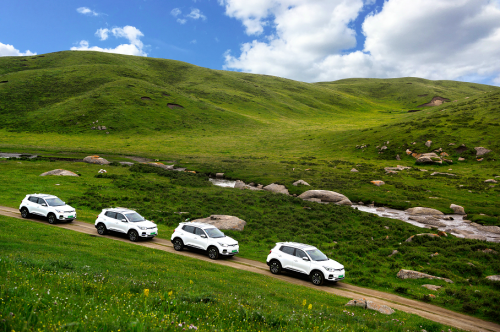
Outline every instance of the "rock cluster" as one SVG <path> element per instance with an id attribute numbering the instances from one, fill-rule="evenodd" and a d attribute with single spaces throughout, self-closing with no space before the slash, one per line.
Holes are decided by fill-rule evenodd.
<path id="1" fill-rule="evenodd" d="M 407 167 L 400 165 L 395 166 L 397 167 L 386 167 L 384 168 L 385 172 L 391 174 L 395 174 L 399 171 L 411 169 L 411 167 Z"/>
<path id="2" fill-rule="evenodd" d="M 79 175 L 73 172 L 67 170 L 61 169 L 56 169 L 54 170 L 53 170 L 40 174 L 40 176 L 54 175 L 61 176 L 79 176 Z"/>
<path id="3" fill-rule="evenodd" d="M 354 299 L 349 301 L 346 305 L 346 306 L 350 306 L 361 307 L 366 309 L 378 311 L 378 312 L 389 315 L 395 312 L 393 309 L 386 305 L 382 305 L 373 301 L 368 300 L 364 299 Z"/>
<path id="4" fill-rule="evenodd" d="M 302 180 L 298 180 L 294 182 L 293 185 L 295 186 L 302 185 L 309 186 L 311 185 L 306 182 L 307 181 Z"/>
<path id="5" fill-rule="evenodd" d="M 193 222 L 199 222 L 208 224 L 213 225 L 218 228 L 222 230 L 230 230 L 243 231 L 243 230 L 247 222 L 235 216 L 225 215 L 211 215 L 210 217 L 193 220 Z"/>
<path id="6" fill-rule="evenodd" d="M 402 269 L 397 273 L 397 277 L 401 279 L 422 279 L 420 278 L 434 279 L 443 280 L 448 283 L 453 283 L 453 281 L 449 279 L 440 277 L 433 276 L 428 274 L 416 271 L 410 270 Z"/>

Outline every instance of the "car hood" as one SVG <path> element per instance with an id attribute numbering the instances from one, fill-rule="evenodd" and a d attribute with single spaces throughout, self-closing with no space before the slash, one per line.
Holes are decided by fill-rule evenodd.
<path id="1" fill-rule="evenodd" d="M 68 212 L 74 212 L 75 210 L 74 208 L 69 205 L 64 205 L 62 206 L 55 206 L 54 209 L 59 211 Z"/>
<path id="2" fill-rule="evenodd" d="M 324 266 L 329 267 L 335 269 L 344 269 L 344 266 L 336 261 L 331 259 L 327 260 L 329 261 L 319 261 L 316 263 L 321 263 L 323 267 Z"/>
<path id="3" fill-rule="evenodd" d="M 220 243 L 229 245 L 233 245 L 238 244 L 238 242 L 232 238 L 227 236 L 220 238 L 215 238 L 213 239 Z"/>
<path id="4" fill-rule="evenodd" d="M 147 221 L 144 221 L 133 223 L 134 224 L 141 227 L 146 227 L 150 228 L 152 227 L 156 227 L 158 226 L 154 223 L 150 221 L 146 220 Z"/>

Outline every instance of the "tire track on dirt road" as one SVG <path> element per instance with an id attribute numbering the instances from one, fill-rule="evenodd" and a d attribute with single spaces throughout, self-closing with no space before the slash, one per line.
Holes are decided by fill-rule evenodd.
<path id="1" fill-rule="evenodd" d="M 408 313 L 415 314 L 433 321 L 458 328 L 471 331 L 491 331 L 500 332 L 500 325 L 455 312 L 430 304 L 409 299 L 392 294 L 356 286 L 340 282 L 334 285 L 320 287 L 312 285 L 309 281 L 299 277 L 286 274 L 274 275 L 270 273 L 268 266 L 264 263 L 239 257 L 227 258 L 216 260 L 212 260 L 200 251 L 175 251 L 169 240 L 157 238 L 145 241 L 131 242 L 126 238 L 119 235 L 106 235 L 102 236 L 98 234 L 93 224 L 82 222 L 76 220 L 71 223 L 64 223 L 51 225 L 44 219 L 23 219 L 17 209 L 8 207 L 0 206 L 0 214 L 6 216 L 45 224 L 49 226 L 62 228 L 87 234 L 97 237 L 102 237 L 138 245 L 179 255 L 193 258 L 225 266 L 256 273 L 287 282 L 351 299 L 364 298 Z"/>

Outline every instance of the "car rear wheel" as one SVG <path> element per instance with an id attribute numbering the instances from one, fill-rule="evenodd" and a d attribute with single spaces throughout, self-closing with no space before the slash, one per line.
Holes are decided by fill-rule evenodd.
<path id="1" fill-rule="evenodd" d="M 282 268 L 280 262 L 276 260 L 272 260 L 270 264 L 270 272 L 274 274 L 280 274 Z"/>
<path id="2" fill-rule="evenodd" d="M 52 213 L 51 212 L 48 216 L 48 220 L 49 224 L 55 224 L 56 220 L 56 216 Z"/>
<path id="3" fill-rule="evenodd" d="M 182 251 L 184 247 L 183 241 L 179 238 L 175 238 L 173 241 L 173 246 L 176 251 Z"/>
<path id="4" fill-rule="evenodd" d="M 137 242 L 139 238 L 139 236 L 137 232 L 138 231 L 132 230 L 130 232 L 129 230 L 128 237 L 129 235 L 129 240 L 133 242 Z"/>
<path id="5" fill-rule="evenodd" d="M 217 248 L 212 246 L 208 250 L 208 255 L 210 259 L 216 260 L 219 256 L 219 252 Z"/>
<path id="6" fill-rule="evenodd" d="M 324 277 L 322 273 L 319 271 L 313 271 L 311 274 L 311 281 L 314 285 L 319 286 L 321 286 L 322 285 L 324 281 Z"/>
<path id="7" fill-rule="evenodd" d="M 21 210 L 21 216 L 24 218 L 28 218 L 30 214 L 28 209 L 25 207 L 24 206 Z"/>
<path id="8" fill-rule="evenodd" d="M 99 223 L 97 227 L 97 231 L 99 235 L 105 235 L 107 233 L 107 229 L 105 225 L 103 223 Z"/>

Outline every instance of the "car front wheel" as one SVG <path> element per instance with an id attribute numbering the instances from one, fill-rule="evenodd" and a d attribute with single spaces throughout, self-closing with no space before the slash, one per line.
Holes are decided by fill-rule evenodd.
<path id="1" fill-rule="evenodd" d="M 21 216 L 24 218 L 28 218 L 30 214 L 28 209 L 25 207 L 24 206 L 21 210 Z"/>
<path id="2" fill-rule="evenodd" d="M 56 221 L 56 216 L 52 213 L 51 212 L 48 216 L 48 220 L 49 224 L 54 224 Z"/>
<path id="3" fill-rule="evenodd" d="M 173 242 L 173 246 L 176 251 L 182 251 L 184 246 L 183 241 L 181 239 L 177 238 L 175 238 Z"/>
<path id="4" fill-rule="evenodd" d="M 281 265 L 279 261 L 273 260 L 270 264 L 270 272 L 273 274 L 280 274 L 282 269 Z"/>
<path id="5" fill-rule="evenodd" d="M 97 227 L 97 231 L 99 235 L 105 235 L 107 233 L 107 229 L 105 225 L 103 223 L 99 223 Z"/>
<path id="6" fill-rule="evenodd" d="M 219 256 L 219 252 L 217 248 L 215 247 L 210 247 L 208 250 L 208 255 L 210 259 L 216 260 L 218 257 Z"/>
<path id="7" fill-rule="evenodd" d="M 132 230 L 128 233 L 129 237 L 129 240 L 133 242 L 134 242 L 138 241 L 139 237 L 139 236 L 137 232 L 138 231 Z"/>
<path id="8" fill-rule="evenodd" d="M 311 275 L 311 280 L 313 284 L 317 286 L 321 286 L 322 285 L 324 281 L 324 277 L 322 273 L 318 271 L 313 271 L 313 272 Z"/>

